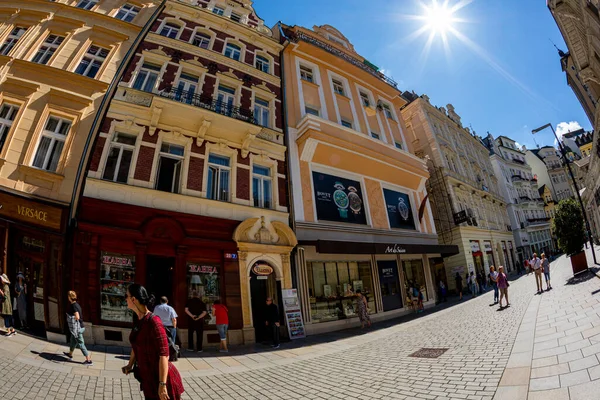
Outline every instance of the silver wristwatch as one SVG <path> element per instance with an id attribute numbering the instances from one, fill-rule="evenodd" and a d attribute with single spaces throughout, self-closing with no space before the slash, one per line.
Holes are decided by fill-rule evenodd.
<path id="1" fill-rule="evenodd" d="M 159 381 L 159 386 L 166 386 L 166 382 Z"/>

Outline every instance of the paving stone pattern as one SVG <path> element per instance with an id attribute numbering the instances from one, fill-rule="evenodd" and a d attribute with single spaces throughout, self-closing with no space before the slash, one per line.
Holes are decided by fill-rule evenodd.
<path id="1" fill-rule="evenodd" d="M 204 357 L 184 358 L 176 363 L 184 378 L 185 399 L 470 399 L 493 400 L 502 379 L 506 382 L 504 394 L 524 392 L 527 398 L 531 376 L 531 385 L 551 389 L 583 381 L 585 372 L 588 381 L 600 378 L 600 370 L 595 351 L 600 352 L 600 337 L 596 337 L 594 320 L 598 315 L 579 308 L 588 303 L 593 308 L 597 303 L 589 288 L 600 289 L 600 279 L 595 278 L 579 285 L 563 285 L 571 265 L 564 257 L 553 264 L 554 290 L 534 297 L 535 285 L 533 275 L 523 277 L 511 283 L 509 294 L 512 306 L 504 311 L 497 311 L 497 306 L 490 307 L 493 293 L 489 292 L 474 299 L 419 319 L 332 342 L 309 344 L 304 348 L 286 349 L 285 345 L 273 352 L 235 355 L 227 357 Z M 0 398 L 31 399 L 142 399 L 137 382 L 120 374 L 119 368 L 127 362 L 127 349 L 93 354 L 95 366 L 86 368 L 74 363 L 68 363 L 58 356 L 66 347 L 18 335 L 10 338 L 0 337 Z M 537 332 L 530 334 L 534 347 L 531 352 L 521 355 L 517 337 L 528 325 Z M 449 348 L 437 359 L 408 357 L 421 348 Z M 571 297 L 577 299 L 572 318 L 564 318 Z M 552 324 L 563 323 L 564 335 L 553 337 Z M 552 312 L 554 302 L 566 311 L 564 316 Z M 587 287 L 583 294 L 574 294 L 583 284 Z M 539 381 L 556 375 L 558 380 Z M 513 365 L 505 372 L 509 359 Z M 559 361 L 559 357 L 574 354 Z M 546 394 L 545 400 L 554 399 Z"/>

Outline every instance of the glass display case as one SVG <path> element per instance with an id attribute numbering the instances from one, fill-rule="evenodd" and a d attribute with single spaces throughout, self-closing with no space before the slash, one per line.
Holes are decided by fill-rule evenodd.
<path id="1" fill-rule="evenodd" d="M 135 256 L 102 252 L 100 264 L 101 303 L 101 319 L 106 321 L 131 322 L 132 318 L 132 314 L 127 307 L 126 297 L 127 287 L 134 282 L 135 274 Z"/>

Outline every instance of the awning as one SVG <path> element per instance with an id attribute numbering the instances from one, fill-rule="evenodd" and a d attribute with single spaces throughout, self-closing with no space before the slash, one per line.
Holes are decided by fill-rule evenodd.
<path id="1" fill-rule="evenodd" d="M 319 240 L 314 241 L 300 241 L 298 245 L 315 246 L 318 253 L 331 254 L 441 254 L 443 258 L 459 254 L 459 248 L 455 245 L 438 245 L 416 244 L 388 243 L 367 243 L 340 241 Z"/>

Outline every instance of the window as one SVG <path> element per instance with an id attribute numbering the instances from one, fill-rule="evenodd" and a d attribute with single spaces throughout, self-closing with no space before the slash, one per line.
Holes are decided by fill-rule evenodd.
<path id="1" fill-rule="evenodd" d="M 32 62 L 46 65 L 58 47 L 60 46 L 64 39 L 64 37 L 53 35 L 49 35 L 35 55 L 32 60 Z"/>
<path id="2" fill-rule="evenodd" d="M 56 172 L 65 141 L 66 137 L 71 127 L 71 121 L 53 116 L 49 116 L 44 129 L 41 135 L 33 162 L 34 167 L 52 172 Z"/>
<path id="3" fill-rule="evenodd" d="M 272 181 L 270 168 L 254 165 L 253 168 L 253 192 L 254 206 L 262 208 L 272 208 Z"/>
<path id="4" fill-rule="evenodd" d="M 229 197 L 230 165 L 230 160 L 228 157 L 211 154 L 210 153 L 208 163 L 208 172 L 207 193 L 207 197 L 212 200 L 229 201 Z"/>
<path id="5" fill-rule="evenodd" d="M 229 43 L 228 43 L 225 50 L 225 56 L 229 58 L 231 58 L 237 61 L 240 61 L 241 55 L 241 49 L 239 46 Z"/>
<path id="6" fill-rule="evenodd" d="M 23 35 L 27 29 L 23 27 L 15 27 L 11 32 L 5 41 L 0 48 L 0 55 L 8 55 L 18 41 Z"/>
<path id="7" fill-rule="evenodd" d="M 256 57 L 255 67 L 260 70 L 266 73 L 269 73 L 270 67 L 270 63 L 268 59 L 262 56 L 258 55 Z"/>
<path id="8" fill-rule="evenodd" d="M 137 76 L 132 88 L 148 92 L 152 92 L 158 79 L 159 74 L 161 67 L 151 64 L 144 63 Z"/>
<path id="9" fill-rule="evenodd" d="M 236 13 L 232 12 L 229 18 L 235 22 L 241 22 L 241 15 L 240 15 Z"/>
<path id="10" fill-rule="evenodd" d="M 102 65 L 108 54 L 110 50 L 93 45 L 91 45 L 84 56 L 76 70 L 75 73 L 89 77 L 94 78 Z"/>
<path id="11" fill-rule="evenodd" d="M 403 148 L 402 144 L 398 142 L 395 142 L 395 147 L 402 150 Z"/>
<path id="12" fill-rule="evenodd" d="M 352 128 L 352 122 L 351 122 L 347 120 L 342 119 L 341 121 L 341 125 L 347 128 L 353 129 Z"/>
<path id="13" fill-rule="evenodd" d="M 393 120 L 394 119 L 393 116 L 390 106 L 388 104 L 382 103 L 382 106 L 385 113 L 386 117 Z"/>
<path id="14" fill-rule="evenodd" d="M 179 193 L 182 167 L 184 156 L 184 147 L 167 143 L 162 143 L 160 152 L 156 183 L 156 189 L 161 191 L 175 193 Z"/>
<path id="15" fill-rule="evenodd" d="M 204 49 L 209 49 L 211 37 L 206 34 L 200 33 L 196 33 L 194 37 L 193 38 L 192 43 L 197 46 Z"/>
<path id="16" fill-rule="evenodd" d="M 255 98 L 254 113 L 254 117 L 258 124 L 266 127 L 270 127 L 270 113 L 269 102 L 265 100 L 259 98 Z"/>
<path id="17" fill-rule="evenodd" d="M 163 27 L 160 33 L 160 35 L 171 38 L 177 38 L 180 28 L 178 25 L 171 23 L 166 23 Z"/>
<path id="18" fill-rule="evenodd" d="M 213 7 L 212 13 L 217 14 L 217 15 L 222 16 L 224 15 L 224 9 L 219 7 Z"/>
<path id="19" fill-rule="evenodd" d="M 4 103 L 0 108 L 0 151 L 2 151 L 4 145 L 7 137 L 17 113 L 18 113 L 19 107 L 15 105 Z"/>
<path id="20" fill-rule="evenodd" d="M 374 132 L 371 132 L 371 137 L 375 139 L 380 140 L 380 135 Z"/>
<path id="21" fill-rule="evenodd" d="M 187 283 L 188 299 L 194 298 L 195 291 L 206 307 L 198 312 L 206 311 L 208 315 L 212 317 L 208 324 L 212 325 L 216 324 L 216 318 L 210 311 L 215 301 L 221 299 L 220 294 L 221 282 L 219 277 L 221 265 L 219 264 L 200 263 L 194 262 L 187 262 Z"/>
<path id="22" fill-rule="evenodd" d="M 313 71 L 311 68 L 303 66 L 300 66 L 300 73 L 301 79 L 312 83 L 314 82 L 313 79 Z"/>
<path id="23" fill-rule="evenodd" d="M 337 94 L 344 96 L 345 94 L 343 84 L 338 80 L 334 79 L 332 80 L 334 92 Z"/>
<path id="24" fill-rule="evenodd" d="M 136 136 L 122 133 L 116 133 L 111 144 L 103 175 L 103 179 L 122 183 L 127 183 L 131 163 L 136 141 Z"/>
<path id="25" fill-rule="evenodd" d="M 121 7 L 121 8 L 114 17 L 118 19 L 127 22 L 131 22 L 136 16 L 139 12 L 140 8 L 130 4 L 126 4 Z"/>
<path id="26" fill-rule="evenodd" d="M 370 106 L 370 102 L 369 97 L 366 93 L 362 92 L 360 92 L 360 96 L 363 106 L 368 107 Z"/>
<path id="27" fill-rule="evenodd" d="M 319 111 L 318 109 L 307 106 L 305 106 L 305 113 L 307 114 L 311 114 L 317 116 L 319 116 Z"/>
<path id="28" fill-rule="evenodd" d="M 191 104 L 197 91 L 199 78 L 195 76 L 183 73 L 179 77 L 177 88 L 175 95 L 177 101 L 181 101 L 186 103 Z"/>
<path id="29" fill-rule="evenodd" d="M 86 10 L 90 10 L 97 4 L 98 0 L 80 0 L 78 4 L 77 5 L 78 8 L 81 8 Z"/>
<path id="30" fill-rule="evenodd" d="M 224 115 L 231 116 L 233 110 L 235 99 L 235 89 L 223 85 L 219 85 L 217 96 L 217 102 L 215 111 Z"/>

